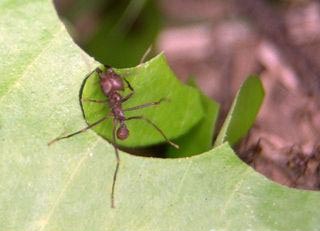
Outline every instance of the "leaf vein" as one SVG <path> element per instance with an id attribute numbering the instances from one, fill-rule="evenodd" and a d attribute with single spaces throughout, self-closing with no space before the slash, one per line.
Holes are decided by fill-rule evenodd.
<path id="1" fill-rule="evenodd" d="M 89 152 L 90 154 L 91 150 L 95 148 L 97 144 L 100 140 L 98 138 L 97 141 L 89 148 L 87 150 L 84 155 L 78 162 L 74 169 L 71 172 L 71 173 L 67 179 L 67 181 L 63 188 L 54 202 L 52 207 L 49 211 L 49 212 L 45 218 L 39 230 L 42 231 L 44 230 L 47 225 L 48 225 L 51 218 L 60 202 L 64 195 L 67 190 L 75 178 L 77 174 L 86 161 L 89 157 Z"/>
<path id="2" fill-rule="evenodd" d="M 220 211 L 220 219 L 219 219 L 220 221 L 225 214 L 228 208 L 232 200 L 233 200 L 236 193 L 240 188 L 242 185 L 247 175 L 251 172 L 251 168 L 247 167 L 245 171 L 241 174 L 240 179 L 236 184 L 235 183 L 233 189 L 230 194 L 227 198 L 225 203 L 224 204 L 224 205 Z"/>
<path id="3" fill-rule="evenodd" d="M 64 27 L 62 25 L 60 28 L 53 36 L 46 46 L 39 52 L 37 56 L 32 59 L 30 63 L 26 66 L 25 70 L 21 73 L 21 76 L 14 81 L 9 88 L 6 93 L 1 96 L 0 97 L 0 103 L 2 102 L 5 97 L 5 96 L 9 95 L 12 91 L 18 87 L 20 82 L 24 79 L 28 72 L 42 56 L 48 49 L 50 49 L 53 43 L 54 40 L 59 37 L 60 33 L 64 31 Z"/>

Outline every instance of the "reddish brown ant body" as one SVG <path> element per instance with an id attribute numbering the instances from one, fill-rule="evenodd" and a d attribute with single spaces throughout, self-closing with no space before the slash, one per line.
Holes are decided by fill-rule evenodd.
<path id="1" fill-rule="evenodd" d="M 151 125 L 162 135 L 166 142 L 176 148 L 179 148 L 179 146 L 170 141 L 165 135 L 162 130 L 158 127 L 150 120 L 142 116 L 138 116 L 126 117 L 124 113 L 126 111 L 130 111 L 151 106 L 160 104 L 164 99 L 160 99 L 159 101 L 148 103 L 125 109 L 122 108 L 122 103 L 128 100 L 134 93 L 134 89 L 127 80 L 116 73 L 114 71 L 111 67 L 105 66 L 106 71 L 102 71 L 99 67 L 92 72 L 97 72 L 99 76 L 101 88 L 104 94 L 107 98 L 106 100 L 84 99 L 83 102 L 103 103 L 107 103 L 111 110 L 109 114 L 99 120 L 84 128 L 78 131 L 65 136 L 59 137 L 51 141 L 48 145 L 60 140 L 65 139 L 86 131 L 91 128 L 99 124 L 104 121 L 108 118 L 113 117 L 113 139 L 111 143 L 114 147 L 117 162 L 114 174 L 111 195 L 111 207 L 114 208 L 114 198 L 115 184 L 120 163 L 120 159 L 118 149 L 116 142 L 116 138 L 121 140 L 125 140 L 129 135 L 129 131 L 124 121 L 139 119 L 145 121 Z M 125 86 L 124 81 L 131 92 L 127 96 L 123 96 L 119 94 L 125 90 Z"/>

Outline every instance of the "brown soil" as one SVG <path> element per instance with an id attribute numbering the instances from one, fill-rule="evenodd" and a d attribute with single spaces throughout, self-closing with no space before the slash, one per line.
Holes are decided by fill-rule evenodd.
<path id="1" fill-rule="evenodd" d="M 246 139 L 237 146 L 236 150 L 240 158 L 264 175 L 271 179 L 287 186 L 315 190 L 320 189 L 320 112 L 319 108 L 320 56 L 320 34 L 320 3 L 315 1 L 287 1 L 281 5 L 272 5 L 260 0 L 229 1 L 197 0 L 162 0 L 162 6 L 169 21 L 177 23 L 167 27 L 161 34 L 158 44 L 160 50 L 164 50 L 174 70 L 184 80 L 191 74 L 197 77 L 197 82 L 206 94 L 217 100 L 222 106 L 221 119 L 225 115 L 239 86 L 246 76 L 255 73 L 260 74 L 266 93 L 265 100 L 256 122 Z"/>

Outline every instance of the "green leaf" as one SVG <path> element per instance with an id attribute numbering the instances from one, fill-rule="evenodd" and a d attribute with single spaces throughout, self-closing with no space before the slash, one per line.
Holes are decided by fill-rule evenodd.
<path id="1" fill-rule="evenodd" d="M 221 145 L 222 143 L 227 142 L 231 145 L 235 144 L 243 137 L 244 137 L 252 126 L 255 120 L 258 113 L 264 97 L 264 92 L 262 84 L 260 80 L 257 76 L 250 76 L 243 84 L 237 94 L 235 98 L 228 114 L 215 142 L 215 146 Z"/>
<path id="2" fill-rule="evenodd" d="M 185 133 L 189 130 L 202 119 L 203 113 L 200 96 L 198 91 L 179 82 L 169 67 L 163 55 L 159 55 L 150 61 L 144 64 L 133 68 L 117 70 L 118 74 L 125 77 L 134 89 L 134 95 L 123 104 L 123 108 L 129 108 L 151 102 L 155 102 L 165 98 L 159 105 L 137 110 L 125 112 L 127 118 L 133 116 L 143 116 L 149 119 L 159 127 L 169 139 L 175 138 Z M 131 135 L 124 141 L 118 141 L 117 143 L 126 147 L 134 147 L 145 146 L 162 143 L 165 141 L 159 132 L 152 126 L 145 121 L 141 120 L 131 120 L 126 122 Z M 84 84 L 82 94 L 82 99 L 91 99 L 102 100 L 106 99 L 102 92 L 99 82 L 98 74 L 94 73 L 87 78 Z M 83 102 L 83 108 L 84 114 L 88 124 L 92 124 L 109 114 L 109 107 L 105 104 L 100 104 L 89 102 Z M 112 132 L 113 124 L 111 118 L 93 128 L 97 133 L 108 140 L 112 140 Z M 130 92 L 128 88 L 124 95 L 129 94 Z"/>
<path id="3" fill-rule="evenodd" d="M 209 98 L 200 91 L 195 83 L 192 79 L 189 85 L 195 87 L 198 91 L 201 96 L 202 105 L 204 110 L 204 116 L 198 124 L 192 128 L 189 132 L 178 138 L 172 141 L 180 146 L 180 148 L 176 149 L 168 145 L 168 149 L 166 152 L 166 156 L 170 158 L 184 157 L 199 154 L 207 151 L 212 148 L 213 136 L 215 128 L 215 124 L 217 119 L 219 110 L 219 106 L 216 102 Z"/>
<path id="4" fill-rule="evenodd" d="M 148 48 L 154 41 L 161 27 L 161 19 L 159 10 L 157 6 L 157 2 L 153 0 L 110 0 L 100 3 L 96 2 L 98 9 L 96 10 L 96 14 L 100 15 L 102 10 L 104 13 L 104 17 L 98 25 L 97 31 L 95 33 L 88 41 L 80 45 L 88 54 L 94 57 L 103 64 L 107 64 L 114 67 L 130 67 L 138 64 L 141 58 Z M 88 3 L 81 3 L 79 7 L 85 7 Z M 71 16 L 66 19 L 72 20 Z M 74 28 L 69 31 L 75 32 Z"/>
<path id="5" fill-rule="evenodd" d="M 182 159 L 162 159 L 137 157 L 121 152 L 121 162 L 115 194 L 116 208 L 110 209 L 110 192 L 115 164 L 113 147 L 91 131 L 48 147 L 47 142 L 58 135 L 62 131 L 71 131 L 85 126 L 78 100 L 78 92 L 84 77 L 88 72 L 86 63 L 93 65 L 93 60 L 83 59 L 84 55 L 73 43 L 59 22 L 52 7 L 48 1 L 39 1 L 14 2 L 10 0 L 1 2 L 0 29 L 4 31 L 1 46 L 7 48 L 7 53 L 1 52 L 1 71 L 6 74 L 1 75 L 0 120 L 0 230 L 8 231 L 37 230 L 41 231 L 100 230 L 188 230 L 317 230 L 320 224 L 319 215 L 320 193 L 290 189 L 271 182 L 238 159 L 230 147 L 226 144 L 201 155 Z M 16 63 L 17 68 L 12 75 L 10 70 Z"/>

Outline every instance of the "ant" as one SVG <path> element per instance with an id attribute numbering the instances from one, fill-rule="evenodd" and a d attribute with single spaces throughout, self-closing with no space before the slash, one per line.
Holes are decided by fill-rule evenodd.
<path id="1" fill-rule="evenodd" d="M 106 100 L 84 99 L 82 100 L 86 102 L 101 103 L 107 103 L 111 110 L 109 114 L 95 122 L 82 129 L 78 131 L 65 136 L 58 137 L 48 143 L 49 146 L 57 141 L 71 137 L 86 131 L 91 128 L 99 124 L 109 118 L 113 118 L 113 127 L 112 140 L 111 144 L 114 146 L 116 159 L 116 166 L 113 177 L 113 181 L 111 193 L 111 207 L 115 209 L 114 197 L 115 185 L 119 168 L 120 162 L 120 158 L 118 150 L 118 146 L 116 143 L 116 139 L 123 140 L 127 139 L 129 135 L 129 131 L 127 127 L 125 122 L 129 120 L 143 120 L 154 127 L 162 136 L 166 142 L 175 148 L 179 149 L 179 146 L 169 140 L 161 129 L 149 119 L 142 116 L 136 116 L 126 117 L 124 113 L 126 111 L 131 111 L 159 104 L 166 99 L 163 98 L 158 101 L 144 104 L 129 108 L 123 109 L 122 104 L 133 96 L 135 91 L 126 78 L 122 77 L 116 73 L 110 66 L 104 65 L 106 70 L 104 71 L 99 68 L 97 68 L 92 72 L 88 75 L 90 75 L 95 72 L 99 74 L 98 75 L 100 80 L 100 86 L 102 91 L 107 98 Z M 119 94 L 125 90 L 125 83 L 131 92 L 127 96 L 123 96 Z"/>

